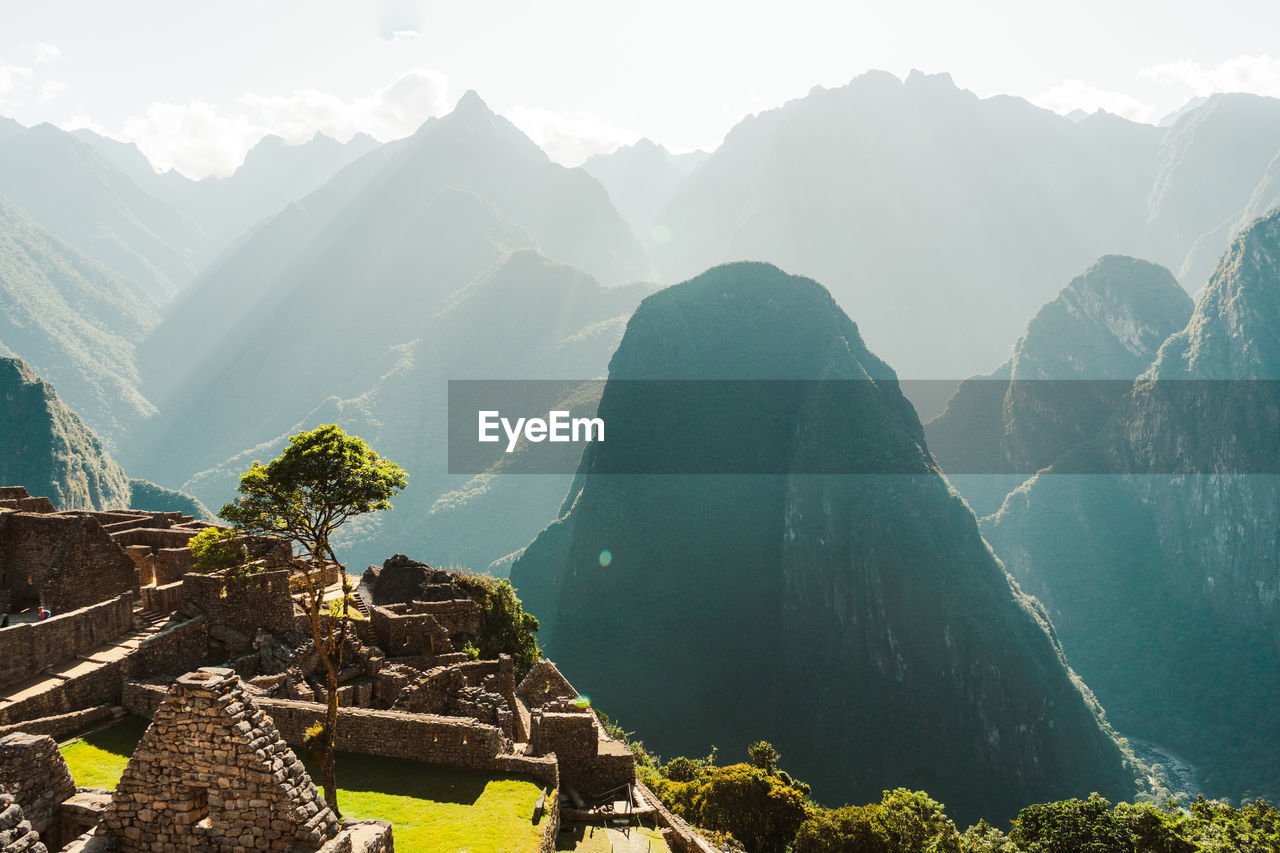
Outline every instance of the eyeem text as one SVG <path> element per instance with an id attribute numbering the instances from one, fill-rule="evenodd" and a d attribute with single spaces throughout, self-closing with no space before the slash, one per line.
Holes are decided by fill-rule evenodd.
<path id="1" fill-rule="evenodd" d="M 517 418 L 513 424 L 510 419 L 501 416 L 499 411 L 493 410 L 478 412 L 478 442 L 497 442 L 501 440 L 499 429 L 507 436 L 506 453 L 512 453 L 522 433 L 529 442 L 539 443 L 545 440 L 553 442 L 604 442 L 604 421 L 600 418 L 570 418 L 570 411 L 550 411 L 547 419 L 537 418 Z"/>

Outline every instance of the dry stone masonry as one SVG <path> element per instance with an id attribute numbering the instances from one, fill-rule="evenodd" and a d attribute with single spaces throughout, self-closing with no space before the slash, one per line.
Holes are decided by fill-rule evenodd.
<path id="1" fill-rule="evenodd" d="M 13 796 L 0 789 L 0 851 L 7 853 L 48 853 L 46 846 L 40 841 L 39 836 L 25 817 L 22 809 Z"/>
<path id="2" fill-rule="evenodd" d="M 338 823 L 294 753 L 309 726 L 323 717 L 324 688 L 306 617 L 294 606 L 291 549 L 279 540 L 243 540 L 261 571 L 245 579 L 193 572 L 187 542 L 207 525 L 176 513 L 131 511 L 59 512 L 20 488 L 0 487 L 0 606 L 45 604 L 55 617 L 32 623 L 30 612 L 0 631 L 0 814 L 0 853 L 48 849 L 80 853 L 145 853 L 284 851 L 391 853 L 391 827 L 376 821 Z M 626 745 L 607 738 L 590 709 L 573 704 L 578 693 L 550 661 L 540 661 L 517 687 L 511 657 L 472 661 L 459 649 L 484 632 L 483 613 L 450 573 L 397 555 L 364 574 L 356 609 L 366 617 L 348 637 L 339 678 L 339 750 L 514 774 L 533 779 L 550 791 L 573 789 L 591 797 L 634 781 L 634 761 Z M 73 734 L 117 714 L 116 704 L 152 719 L 115 792 L 77 791 L 51 737 Z M 552 817 L 543 847 L 553 847 L 561 797 L 553 795 Z M 326 565 L 322 580 L 336 595 L 340 566 Z"/>
<path id="3" fill-rule="evenodd" d="M 206 668 L 177 678 L 128 764 L 103 822 L 102 831 L 119 839 L 121 853 L 173 853 L 202 848 L 221 853 L 250 853 L 254 851 L 283 851 L 296 843 L 317 849 L 338 834 L 339 820 L 326 805 L 298 758 L 282 739 L 274 724 L 257 706 L 233 671 L 220 668 Z"/>
<path id="4" fill-rule="evenodd" d="M 50 828 L 56 828 L 59 805 L 76 793 L 76 788 L 66 763 L 58 749 L 58 745 L 51 737 L 16 733 L 0 738 L 0 788 L 12 796 L 22 807 L 23 812 L 32 829 L 46 840 L 50 840 Z"/>

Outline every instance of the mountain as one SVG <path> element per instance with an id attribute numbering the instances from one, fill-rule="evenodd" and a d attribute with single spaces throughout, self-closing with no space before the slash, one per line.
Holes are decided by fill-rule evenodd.
<path id="1" fill-rule="evenodd" d="M 866 802 L 896 784 L 930 790 L 968 819 L 1008 817 L 1028 802 L 1097 790 L 1124 794 L 1133 786 L 1116 743 L 1099 723 L 1097 706 L 1069 670 L 1038 605 L 1018 590 L 980 537 L 974 517 L 933 465 L 915 410 L 901 394 L 893 371 L 867 349 L 856 327 L 821 285 L 765 264 L 724 265 L 646 298 L 636 310 L 611 361 L 598 412 L 611 431 L 609 441 L 589 445 L 559 516 L 516 558 L 510 574 L 528 610 L 542 619 L 541 641 L 569 678 L 592 685 L 594 703 L 645 733 L 646 744 L 667 755 L 769 739 L 822 801 Z M 772 380 L 752 395 L 740 397 L 743 380 Z"/>
<path id="2" fill-rule="evenodd" d="M 652 240 L 650 229 L 662 206 L 673 196 L 684 179 L 710 155 L 701 151 L 678 155 L 671 154 L 666 148 L 645 138 L 632 145 L 622 146 L 610 153 L 592 156 L 582 166 L 583 170 L 594 177 L 606 188 L 614 205 L 643 243 Z"/>
<path id="3" fill-rule="evenodd" d="M 0 353 L 19 356 L 41 375 L 57 383 L 68 400 L 109 443 L 119 439 L 131 425 L 156 411 L 139 389 L 139 378 L 134 359 L 134 346 L 159 320 L 153 309 L 138 296 L 135 286 L 48 232 L 15 205 L 0 196 Z"/>
<path id="4" fill-rule="evenodd" d="M 496 471 L 519 472 L 521 459 L 500 459 L 493 470 L 471 474 L 447 474 L 449 381 L 500 377 L 513 387 L 525 380 L 602 376 L 630 314 L 650 287 L 639 285 L 605 288 L 585 273 L 526 249 L 503 254 L 450 296 L 444 306 L 418 310 L 407 293 L 382 295 L 398 302 L 350 319 L 382 324 L 378 333 L 351 335 L 359 357 L 341 355 L 320 362 L 320 376 L 348 365 L 352 387 L 368 384 L 348 398 L 326 397 L 325 389 L 349 377 L 333 377 L 313 387 L 313 400 L 282 427 L 191 478 L 185 487 L 215 506 L 232 498 L 238 478 L 254 459 L 270 460 L 284 448 L 286 435 L 332 421 L 357 434 L 410 473 L 410 488 L 394 500 L 395 509 L 364 521 L 341 541 L 341 552 L 354 570 L 381 560 L 389 553 L 408 553 L 435 565 L 461 564 L 481 569 L 524 545 L 551 519 L 572 478 L 571 470 L 496 477 Z M 462 204 L 476 213 L 493 213 L 473 196 L 451 192 L 442 194 L 441 220 L 462 224 Z M 292 382 L 287 372 L 263 378 L 265 398 L 280 397 Z M 593 412 L 596 398 L 589 396 L 564 403 L 582 415 Z M 365 376 L 366 362 L 387 365 L 380 375 Z M 343 302 L 321 302 L 334 315 L 346 311 Z M 441 235 L 441 244 L 459 245 L 457 231 Z M 215 407 L 234 403 L 234 381 L 228 399 L 216 401 Z M 536 387 L 532 395 L 549 408 L 558 398 L 540 399 Z M 436 255 L 439 247 L 428 242 L 423 254 Z M 230 430 L 247 442 L 251 433 Z M 394 319 L 402 319 L 403 327 L 393 332 Z"/>
<path id="5" fill-rule="evenodd" d="M 0 457 L 0 483 L 25 486 L 34 496 L 49 497 L 58 509 L 90 509 L 129 508 L 181 512 L 203 518 L 211 517 L 207 509 L 194 497 L 138 479 L 129 479 L 83 420 L 60 400 L 53 386 L 38 377 L 22 359 L 0 356 L 0 398 L 6 402 L 0 409 L 0 446 L 6 450 Z"/>
<path id="6" fill-rule="evenodd" d="M 301 145 L 290 145 L 278 136 L 266 136 L 248 152 L 242 165 L 230 177 L 194 181 L 173 170 L 158 174 L 135 144 L 119 142 L 84 129 L 74 135 L 91 145 L 142 188 L 173 207 L 201 228 L 208 239 L 199 256 L 206 263 L 244 232 L 325 184 L 343 168 L 378 147 L 379 143 L 365 133 L 356 134 L 345 144 L 320 133 Z"/>
<path id="7" fill-rule="evenodd" d="M 1173 268 L 1187 287 L 1200 286 L 1238 229 L 1267 210 L 1259 210 L 1243 222 L 1239 221 L 1255 190 L 1280 148 L 1280 100 L 1251 94 L 1214 94 L 1203 104 L 1183 115 L 1166 133 L 1159 150 L 1160 166 L 1149 200 L 1148 223 L 1155 240 L 1152 258 Z M 1197 241 L 1228 223 L 1238 223 L 1236 229 L 1207 240 L 1208 244 L 1195 251 Z"/>
<path id="8" fill-rule="evenodd" d="M 28 129 L 11 122 L 8 131 L 0 134 L 0 193 L 22 208 L 46 229 L 123 277 L 134 290 L 134 296 L 155 310 L 163 305 L 197 273 L 195 258 L 206 240 L 201 230 L 169 205 L 148 193 L 81 138 L 45 123 Z"/>
<path id="9" fill-rule="evenodd" d="M 962 382 L 943 413 L 925 425 L 929 444 L 940 465 L 980 518 L 997 510 L 1008 492 L 1070 449 L 1096 436 L 1129 390 L 1129 382 L 1149 367 L 1165 339 L 1185 326 L 1194 305 L 1168 269 L 1146 261 L 1113 255 L 1100 258 L 1036 313 L 1016 345 L 1011 359 L 989 374 Z"/>
<path id="10" fill-rule="evenodd" d="M 143 347 L 142 360 L 150 393 L 160 400 L 187 383 L 207 359 L 215 359 L 240 326 L 253 324 L 273 301 L 293 289 L 301 278 L 324 283 L 336 274 L 316 258 L 339 257 L 339 266 L 350 278 L 334 282 L 330 288 L 349 288 L 351 281 L 368 290 L 396 269 L 407 279 L 400 287 L 412 287 L 413 268 L 384 262 L 381 255 L 396 239 L 405 240 L 410 253 L 417 235 L 403 225 L 419 217 L 423 208 L 447 190 L 478 196 L 523 235 L 518 245 L 539 248 L 544 255 L 588 272 L 608 285 L 641 279 L 648 265 L 643 250 L 608 200 L 606 191 L 583 171 L 559 167 L 509 122 L 493 114 L 473 92 L 463 96 L 453 114 L 426 122 L 413 137 L 380 147 L 351 164 L 323 187 L 252 230 L 225 252 L 167 313 L 166 321 Z M 372 239 L 373 222 L 385 224 L 384 245 L 361 256 L 370 264 L 367 270 L 341 258 L 350 242 Z M 468 271 L 474 276 L 493 258 Z M 432 292 L 447 291 L 445 286 L 431 283 Z"/>
<path id="11" fill-rule="evenodd" d="M 6 403 L 0 410 L 0 445 L 6 449 L 0 456 L 0 483 L 25 486 L 32 495 L 48 496 L 59 509 L 95 509 L 130 506 L 131 486 L 123 471 L 106 452 L 98 439 L 82 420 L 61 401 L 53 387 L 41 379 L 20 359 L 0 356 L 0 396 Z"/>
<path id="12" fill-rule="evenodd" d="M 1096 691 L 1119 728 L 1196 768 L 1206 795 L 1236 798 L 1280 795 L 1280 751 L 1269 731 L 1280 706 L 1280 613 L 1277 575 L 1280 486 L 1277 482 L 1280 423 L 1280 348 L 1275 331 L 1280 320 L 1280 211 L 1272 211 L 1236 237 L 1206 285 L 1187 324 L 1163 343 L 1151 368 L 1134 382 L 1102 434 L 1074 449 L 1009 496 L 1000 512 L 984 521 L 984 533 L 1022 586 L 1045 602 L 1070 660 Z"/>
<path id="13" fill-rule="evenodd" d="M 904 82 L 885 72 L 870 72 L 837 89 L 816 88 L 807 96 L 741 121 L 657 217 L 667 241 L 650 251 L 663 277 L 676 281 L 725 260 L 764 259 L 831 284 L 838 304 L 858 317 L 872 346 L 908 376 L 930 379 L 971 375 L 1003 360 L 1027 317 L 1055 294 L 1065 280 L 1103 253 L 1147 254 L 1146 211 L 1163 130 L 1100 113 L 1073 122 L 1011 96 L 982 99 L 955 86 L 948 75 L 910 74 Z"/>
<path id="14" fill-rule="evenodd" d="M 911 73 L 904 81 L 884 72 L 869 72 L 836 89 L 815 88 L 807 96 L 743 120 L 730 131 L 722 145 L 681 182 L 655 219 L 650 254 L 664 281 L 682 280 L 716 263 L 741 259 L 767 260 L 831 284 L 837 303 L 860 319 L 871 346 L 911 379 L 957 378 L 986 371 L 1009 356 L 1005 342 L 1015 340 L 1025 320 L 1060 290 L 1061 284 L 1101 255 L 1118 253 L 1150 259 L 1170 268 L 1189 291 L 1200 287 L 1234 231 L 1265 211 L 1277 194 L 1264 174 L 1280 148 L 1280 100 L 1247 95 L 1216 95 L 1186 111 L 1168 128 L 1137 124 L 1104 112 L 1065 118 L 1011 96 L 980 98 L 956 87 L 948 76 Z"/>

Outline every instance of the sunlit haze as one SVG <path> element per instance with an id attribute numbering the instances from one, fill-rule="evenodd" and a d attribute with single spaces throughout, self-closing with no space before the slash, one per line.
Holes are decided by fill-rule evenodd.
<path id="1" fill-rule="evenodd" d="M 268 133 L 299 143 L 319 131 L 343 140 L 362 130 L 383 141 L 410 134 L 425 118 L 447 112 L 468 88 L 518 125 L 558 161 L 570 165 L 646 136 L 676 151 L 714 148 L 739 119 L 805 94 L 814 86 L 838 87 L 866 70 L 950 72 L 958 85 L 983 96 L 1013 93 L 1060 113 L 1103 109 L 1138 121 L 1155 122 L 1193 97 L 1226 90 L 1280 95 L 1280 58 L 1273 56 L 1280 6 L 1260 0 L 1222 2 L 1029 4 L 1003 0 L 959 4 L 930 0 L 867 3 L 801 2 L 781 4 L 654 1 L 628 4 L 570 0 L 537 3 L 499 0 L 451 4 L 390 0 L 375 3 L 305 2 L 177 4 L 163 0 L 131 0 L 112 4 L 8 4 L 0 37 L 0 113 L 28 126 L 45 121 L 66 128 L 86 127 L 137 144 L 159 170 L 175 168 L 192 177 L 229 174 L 251 146 Z"/>

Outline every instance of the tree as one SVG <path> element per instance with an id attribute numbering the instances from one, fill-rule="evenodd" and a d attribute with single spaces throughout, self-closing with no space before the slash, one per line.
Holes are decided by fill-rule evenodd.
<path id="1" fill-rule="evenodd" d="M 203 529 L 187 543 L 193 559 L 193 568 L 198 572 L 215 572 L 243 565 L 248 558 L 248 554 L 235 531 L 212 526 Z"/>
<path id="2" fill-rule="evenodd" d="M 1133 837 L 1112 811 L 1111 802 L 1094 792 L 1087 800 L 1073 799 L 1052 803 L 1032 805 L 1023 809 L 1015 820 L 1009 838 L 1020 847 L 1033 853 L 1130 853 L 1134 848 Z"/>
<path id="3" fill-rule="evenodd" d="M 698 781 L 693 803 L 699 823 L 707 828 L 730 833 L 754 853 L 783 853 L 794 839 L 798 829 L 808 816 L 804 794 L 777 779 L 746 763 L 709 769 Z"/>
<path id="4" fill-rule="evenodd" d="M 523 611 L 522 604 L 509 580 L 495 578 L 487 574 L 464 571 L 456 574 L 454 582 L 470 596 L 479 606 L 483 619 L 482 634 L 477 639 L 477 648 L 481 658 L 493 659 L 504 653 L 512 655 L 517 681 L 526 676 L 542 655 L 534 635 L 540 629 L 537 618 Z"/>
<path id="5" fill-rule="evenodd" d="M 296 594 L 308 618 L 315 648 L 325 668 L 327 703 L 325 722 L 309 743 L 319 760 L 326 803 L 338 814 L 334 759 L 338 710 L 338 677 L 350 622 L 348 608 L 353 588 L 330 543 L 335 531 L 353 516 L 391 508 L 389 498 L 407 486 L 407 474 L 398 465 L 380 457 L 361 438 L 347 435 L 338 425 L 324 425 L 292 437 L 282 456 L 264 466 L 256 460 L 240 480 L 239 498 L 221 508 L 218 515 L 242 531 L 292 540 L 304 553 L 295 562 Z M 330 618 L 325 602 L 324 565 L 336 564 L 342 584 L 341 617 Z"/>
<path id="6" fill-rule="evenodd" d="M 762 740 L 748 746 L 748 751 L 754 765 L 768 774 L 773 774 L 780 759 L 780 754 L 769 742 Z"/>

